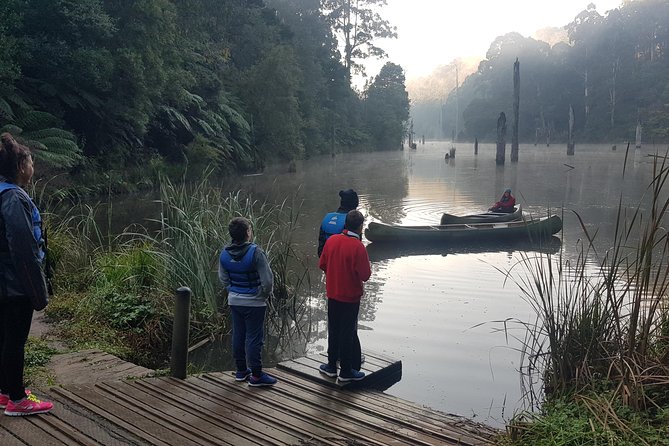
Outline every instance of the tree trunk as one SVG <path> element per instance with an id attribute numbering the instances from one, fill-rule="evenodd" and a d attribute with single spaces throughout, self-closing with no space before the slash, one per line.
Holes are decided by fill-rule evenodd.
<path id="1" fill-rule="evenodd" d="M 507 126 L 506 125 L 506 117 L 504 112 L 501 112 L 497 122 L 497 134 L 496 157 L 496 165 L 504 165 L 505 161 L 506 137 Z"/>
<path id="2" fill-rule="evenodd" d="M 574 147 L 575 147 L 573 130 L 574 122 L 574 113 L 573 108 L 570 104 L 569 113 L 569 123 L 568 136 L 567 151 L 567 155 L 574 155 Z"/>
<path id="3" fill-rule="evenodd" d="M 519 138 L 519 105 L 520 85 L 519 62 L 517 57 L 514 66 L 513 74 L 514 96 L 513 109 L 514 117 L 512 133 L 511 162 L 518 162 Z"/>
<path id="4" fill-rule="evenodd" d="M 620 60 L 619 58 L 613 63 L 612 72 L 612 85 L 609 91 L 610 97 L 610 123 L 612 130 L 614 127 L 615 118 L 616 98 L 616 82 L 617 74 L 619 67 Z"/>
<path id="5" fill-rule="evenodd" d="M 478 140 L 475 136 L 474 150 L 474 154 L 477 155 L 478 155 Z"/>

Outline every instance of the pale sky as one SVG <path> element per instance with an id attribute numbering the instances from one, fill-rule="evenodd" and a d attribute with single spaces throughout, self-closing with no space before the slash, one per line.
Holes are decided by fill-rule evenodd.
<path id="1" fill-rule="evenodd" d="M 623 0 L 502 0 L 387 0 L 388 4 L 381 8 L 381 15 L 397 28 L 398 38 L 379 40 L 379 45 L 389 54 L 389 58 L 378 62 L 366 62 L 367 76 L 374 77 L 384 63 L 389 60 L 402 66 L 408 79 L 424 76 L 440 65 L 445 65 L 457 57 L 479 56 L 483 57 L 494 39 L 509 32 L 516 31 L 527 37 L 531 36 L 536 30 L 551 26 L 565 26 L 590 3 L 595 3 L 598 13 L 605 15 L 606 11 L 619 7 Z"/>

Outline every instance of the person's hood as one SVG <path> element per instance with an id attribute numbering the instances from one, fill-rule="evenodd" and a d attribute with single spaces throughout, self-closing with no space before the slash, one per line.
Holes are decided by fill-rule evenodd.
<path id="1" fill-rule="evenodd" d="M 340 201 L 340 210 L 347 212 L 353 210 L 357 208 L 359 204 L 359 199 L 357 194 L 355 190 L 351 189 L 343 190 L 339 191 Z"/>
<path id="2" fill-rule="evenodd" d="M 240 245 L 236 244 L 230 244 L 224 248 L 230 255 L 234 260 L 239 261 L 244 257 L 251 245 L 251 242 L 246 242 Z"/>

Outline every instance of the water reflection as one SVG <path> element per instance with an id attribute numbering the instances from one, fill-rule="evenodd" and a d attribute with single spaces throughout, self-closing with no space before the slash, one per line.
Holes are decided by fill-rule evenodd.
<path id="1" fill-rule="evenodd" d="M 515 252 L 533 252 L 545 254 L 556 254 L 560 249 L 562 243 L 559 237 L 553 236 L 547 239 L 537 242 L 532 242 L 528 240 L 480 240 L 467 243 L 461 241 L 444 244 L 425 243 L 403 244 L 396 245 L 385 243 L 372 243 L 367 246 L 368 255 L 373 263 L 401 257 L 431 255 L 438 255 L 443 256 L 457 254 L 468 254 L 492 252 L 504 252 L 510 255 Z"/>

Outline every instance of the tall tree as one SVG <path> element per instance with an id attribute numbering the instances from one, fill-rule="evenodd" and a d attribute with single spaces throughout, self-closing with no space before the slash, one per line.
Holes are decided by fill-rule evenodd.
<path id="1" fill-rule="evenodd" d="M 405 87 L 405 76 L 401 67 L 388 61 L 371 83 L 366 91 L 365 107 L 367 111 L 365 121 L 377 147 L 383 149 L 393 149 L 400 148 L 409 116 L 409 104 L 408 94 Z"/>
<path id="2" fill-rule="evenodd" d="M 381 38 L 397 38 L 396 27 L 390 25 L 388 21 L 382 18 L 378 11 L 382 6 L 387 5 L 387 0 L 321 0 L 322 7 L 333 30 L 340 40 L 340 47 L 343 47 L 343 62 L 350 80 L 352 72 L 363 72 L 363 67 L 356 61 L 371 57 L 377 57 L 382 58 L 386 56 L 386 52 L 381 48 L 375 45 L 374 40 Z"/>

